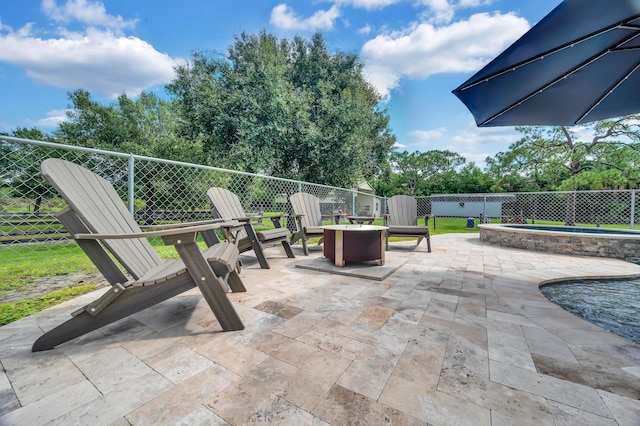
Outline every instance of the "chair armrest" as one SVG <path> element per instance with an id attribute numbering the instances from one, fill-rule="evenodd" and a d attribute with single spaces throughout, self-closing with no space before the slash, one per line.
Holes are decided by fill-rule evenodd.
<path id="1" fill-rule="evenodd" d="M 281 221 L 284 218 L 288 218 L 290 215 L 286 213 L 281 213 L 283 214 L 277 214 L 266 216 L 267 215 L 259 216 L 257 217 L 260 219 L 269 219 L 273 223 L 275 228 L 282 228 Z"/>
<path id="2" fill-rule="evenodd" d="M 249 222 L 254 219 L 258 218 L 259 217 L 249 216 L 251 217 L 246 216 L 245 217 L 241 217 L 225 218 L 222 220 L 229 221 L 235 221 L 244 223 Z"/>
<path id="3" fill-rule="evenodd" d="M 197 233 L 213 229 L 227 228 L 241 226 L 240 222 L 219 222 L 193 226 L 180 227 L 135 233 L 109 234 L 86 234 L 82 233 L 73 235 L 73 239 L 88 240 L 121 239 L 129 239 L 155 237 L 168 237 L 182 235 L 195 240 Z"/>
<path id="4" fill-rule="evenodd" d="M 143 230 L 154 230 L 171 229 L 175 229 L 183 227 L 206 225 L 214 223 L 224 223 L 226 219 L 215 219 L 211 220 L 203 221 L 185 222 L 157 225 L 145 225 L 139 226 Z"/>
<path id="5" fill-rule="evenodd" d="M 267 216 L 269 215 L 258 216 L 258 218 L 262 218 L 271 219 L 269 220 L 277 219 L 279 220 L 283 218 L 287 218 L 294 215 L 290 215 L 286 213 L 282 213 L 282 214 L 271 215 Z"/>

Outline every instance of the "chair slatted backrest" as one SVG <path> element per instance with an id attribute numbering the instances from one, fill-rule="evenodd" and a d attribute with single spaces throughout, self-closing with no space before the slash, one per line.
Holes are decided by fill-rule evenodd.
<path id="1" fill-rule="evenodd" d="M 41 166 L 43 178 L 52 185 L 91 232 L 99 234 L 115 234 L 138 233 L 142 231 L 111 184 L 105 179 L 79 165 L 60 159 L 51 158 L 44 161 Z M 146 238 L 117 240 L 107 239 L 101 241 L 134 278 L 137 279 L 150 269 L 162 263 L 162 261 Z"/>
<path id="2" fill-rule="evenodd" d="M 224 219 L 233 219 L 247 217 L 238 196 L 234 193 L 224 188 L 218 187 L 212 187 L 207 191 L 207 195 L 211 202 L 219 218 Z M 237 238 L 243 238 L 247 236 L 245 229 L 240 229 Z"/>
<path id="3" fill-rule="evenodd" d="M 293 211 L 295 215 L 304 215 L 301 219 L 302 226 L 307 228 L 321 226 L 323 225 L 319 199 L 313 195 L 306 193 L 300 192 L 292 195 L 290 199 Z"/>
<path id="4" fill-rule="evenodd" d="M 417 202 L 415 198 L 405 195 L 397 195 L 388 199 L 387 202 L 390 218 L 391 226 L 417 226 Z"/>
<path id="5" fill-rule="evenodd" d="M 220 218 L 225 219 L 232 219 L 246 216 L 238 196 L 234 193 L 226 189 L 218 187 L 212 187 L 207 192 L 208 197 L 212 203 Z"/>

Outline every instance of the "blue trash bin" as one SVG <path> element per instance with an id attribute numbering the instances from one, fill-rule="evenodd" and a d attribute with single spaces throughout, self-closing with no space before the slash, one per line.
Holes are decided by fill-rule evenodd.
<path id="1" fill-rule="evenodd" d="M 469 218 L 467 218 L 467 223 L 466 227 L 469 228 L 474 228 L 475 226 L 475 219 L 471 217 Z"/>

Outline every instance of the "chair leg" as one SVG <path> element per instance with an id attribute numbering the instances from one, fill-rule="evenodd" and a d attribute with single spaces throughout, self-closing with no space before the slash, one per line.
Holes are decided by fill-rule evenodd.
<path id="1" fill-rule="evenodd" d="M 244 228 L 253 250 L 262 269 L 270 269 L 269 264 L 264 254 L 262 245 L 259 241 L 255 232 L 251 224 L 245 224 Z"/>
<path id="2" fill-rule="evenodd" d="M 308 256 L 309 254 L 308 248 L 306 235 L 303 234 L 301 238 L 303 247 L 303 252 L 305 256 Z"/>
<path id="3" fill-rule="evenodd" d="M 292 245 L 295 244 L 301 237 L 301 232 L 297 231 L 293 233 L 289 242 L 291 246 Z"/>
<path id="4" fill-rule="evenodd" d="M 261 269 L 270 269 L 270 266 L 265 256 L 261 245 L 258 243 L 256 247 L 254 247 L 254 251 L 257 259 L 260 265 Z"/>
<path id="5" fill-rule="evenodd" d="M 186 242 L 188 243 L 177 244 L 174 246 L 184 263 L 190 275 L 202 294 L 223 329 L 227 331 L 241 330 L 245 327 L 223 289 L 224 285 L 224 280 L 216 275 L 208 263 L 204 258 L 195 242 Z"/>
<path id="6" fill-rule="evenodd" d="M 232 292 L 236 293 L 237 292 L 246 292 L 246 288 L 243 283 L 236 270 L 232 270 L 229 274 L 227 278 L 227 282 Z"/>
<path id="7" fill-rule="evenodd" d="M 427 233 L 425 236 L 427 242 L 428 250 L 429 254 L 431 251 L 431 246 L 430 239 L 430 235 Z"/>
<path id="8" fill-rule="evenodd" d="M 295 258 L 295 256 L 293 252 L 290 244 L 289 241 L 285 240 L 284 239 L 281 243 L 286 253 L 288 258 Z"/>
<path id="9" fill-rule="evenodd" d="M 193 288 L 195 284 L 189 277 L 178 282 L 168 281 L 151 286 L 129 287 L 124 290 L 120 296 L 114 299 L 112 303 L 103 308 L 97 315 L 93 316 L 86 310 L 75 316 L 46 333 L 36 340 L 32 347 L 33 352 L 51 349 L 58 345 L 83 335 L 135 313 L 164 301 Z"/>

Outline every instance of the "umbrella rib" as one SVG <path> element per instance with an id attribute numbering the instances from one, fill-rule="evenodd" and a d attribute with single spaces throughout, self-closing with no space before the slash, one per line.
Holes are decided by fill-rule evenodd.
<path id="1" fill-rule="evenodd" d="M 631 35 L 618 43 L 614 46 L 588 59 L 565 74 L 551 81 L 542 87 L 534 91 L 530 94 L 480 123 L 480 126 L 486 125 L 497 118 L 510 111 L 521 104 L 526 102 L 535 96 L 539 94 L 560 81 L 568 77 L 601 58 L 609 53 L 619 51 L 630 50 L 626 48 L 620 49 L 618 47 L 639 36 L 637 33 Z M 595 108 L 630 75 L 637 70 L 640 65 L 636 65 L 632 71 L 628 73 L 613 86 L 605 95 L 601 97 L 589 108 L 587 112 L 580 117 L 575 123 L 576 125 L 582 120 Z M 501 72 L 506 74 L 507 71 Z"/>
<path id="2" fill-rule="evenodd" d="M 579 124 L 585 120 L 588 115 L 614 91 L 626 80 L 635 72 L 640 68 L 640 62 L 635 67 L 622 78 L 617 81 L 609 91 L 603 96 L 598 99 L 574 124 Z"/>
<path id="3" fill-rule="evenodd" d="M 630 29 L 640 31 L 640 27 L 628 24 L 630 22 L 640 17 L 640 15 L 637 15 L 629 19 L 615 24 L 579 38 L 555 48 L 544 52 L 512 66 L 507 69 L 499 71 L 467 85 L 459 88 L 453 92 L 460 92 L 503 75 L 534 62 L 545 57 L 556 53 L 568 48 L 570 48 L 577 44 L 599 36 L 609 31 L 616 29 Z M 635 34 L 624 42 L 626 42 L 638 34 Z"/>
<path id="4" fill-rule="evenodd" d="M 606 51 L 595 56 L 584 62 L 565 74 L 553 80 L 539 89 L 533 91 L 532 93 L 516 102 L 482 122 L 480 126 L 487 124 L 518 106 L 521 104 L 526 102 L 540 93 L 541 93 L 558 82 L 570 76 L 581 69 L 596 61 L 608 53 L 610 51 Z"/>

